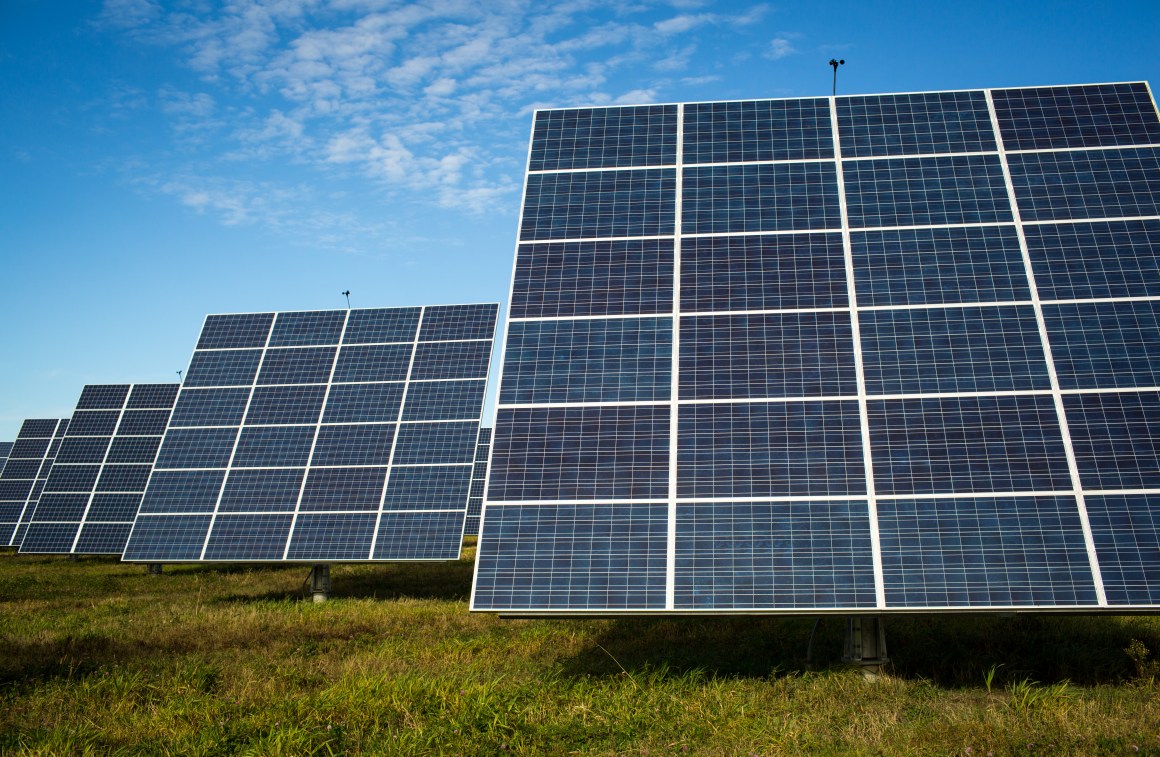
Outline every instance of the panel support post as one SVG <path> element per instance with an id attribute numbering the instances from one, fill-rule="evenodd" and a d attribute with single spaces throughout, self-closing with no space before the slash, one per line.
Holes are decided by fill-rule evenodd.
<path id="1" fill-rule="evenodd" d="M 311 570 L 310 577 L 311 592 L 314 603 L 325 602 L 328 598 L 331 589 L 330 574 L 330 568 L 329 564 L 314 564 Z"/>
<path id="2" fill-rule="evenodd" d="M 163 563 L 147 563 L 147 571 L 148 575 L 155 576 L 162 575 L 163 571 Z"/>
<path id="3" fill-rule="evenodd" d="M 79 557 L 76 553 L 72 553 L 68 555 L 68 561 L 71 562 L 77 562 L 79 561 Z"/>
<path id="4" fill-rule="evenodd" d="M 882 620 L 877 616 L 849 616 L 847 625 L 846 646 L 843 661 L 859 666 L 867 677 L 875 677 L 883 673 L 885 666 L 889 663 Z"/>

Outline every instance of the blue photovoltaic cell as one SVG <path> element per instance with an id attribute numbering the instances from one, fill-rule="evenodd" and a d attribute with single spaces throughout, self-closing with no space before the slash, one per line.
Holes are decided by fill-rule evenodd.
<path id="1" fill-rule="evenodd" d="M 132 522 L 120 523 L 90 522 L 83 525 L 75 546 L 74 551 L 79 554 L 118 554 L 122 552 L 126 543 L 132 526 Z"/>
<path id="2" fill-rule="evenodd" d="M 380 508 L 387 468 L 317 468 L 310 471 L 302 494 L 301 507 L 302 511 L 315 510 L 355 510 L 376 511 Z M 439 503 L 444 504 L 450 500 L 443 499 Z M 392 479 L 398 475 L 400 471 L 396 471 Z"/>
<path id="3" fill-rule="evenodd" d="M 681 227 L 684 234 L 771 231 L 797 231 L 838 229 L 841 221 L 835 166 L 825 163 L 787 163 L 687 168 L 684 173 L 682 221 Z"/>
<path id="4" fill-rule="evenodd" d="M 260 347 L 266 344 L 274 314 L 270 313 L 232 314 L 207 316 L 197 346 L 197 350 L 255 347 Z"/>
<path id="5" fill-rule="evenodd" d="M 1120 84 L 1002 90 L 994 90 L 992 95 L 1006 150 L 1073 148 L 1141 144 L 1160 144 L 1160 122 L 1147 86 L 1141 82 Z"/>
<path id="6" fill-rule="evenodd" d="M 119 411 L 123 406 L 130 390 L 130 385 L 88 385 L 83 388 L 75 410 L 98 410 L 102 409 Z"/>
<path id="7" fill-rule="evenodd" d="M 115 437 L 110 447 L 105 462 L 110 463 L 146 463 L 151 466 L 156 457 L 161 442 L 161 433 L 156 435 L 132 437 Z"/>
<path id="8" fill-rule="evenodd" d="M 537 112 L 532 162 L 544 159 L 548 133 L 563 152 L 531 169 L 516 255 L 494 434 L 472 473 L 466 534 L 476 525 L 471 503 L 483 498 L 472 608 L 513 614 L 909 612 L 931 610 L 1155 611 L 1160 597 L 1160 353 L 1160 119 L 1146 83 L 685 104 L 671 111 L 682 143 L 667 163 L 621 163 L 643 126 L 632 108 L 571 109 L 572 125 L 595 117 L 618 124 L 616 135 L 566 129 Z"/>
<path id="9" fill-rule="evenodd" d="M 965 223 L 992 223 L 1012 220 L 1012 213 L 998 155 L 966 155 L 958 156 L 859 161 L 844 161 L 843 166 L 850 223 L 852 228 Z"/>
<path id="10" fill-rule="evenodd" d="M 677 496 L 690 498 L 796 496 L 845 496 L 866 494 L 857 403 L 852 401 L 796 401 L 792 402 L 689 405 L 680 408 Z"/>
<path id="11" fill-rule="evenodd" d="M 304 475 L 300 468 L 286 469 L 256 469 L 231 471 L 221 493 L 218 505 L 219 511 L 243 512 L 293 511 L 297 505 Z"/>
<path id="12" fill-rule="evenodd" d="M 330 387 L 323 418 L 323 423 L 382 422 L 395 421 L 398 417 L 405 383 L 385 383 L 383 384 L 348 384 L 334 385 Z"/>
<path id="13" fill-rule="evenodd" d="M 1023 221 L 1111 218 L 1160 215 L 1160 149 L 1136 149 L 1046 153 L 1011 154 L 1008 159 L 1011 176 Z"/>
<path id="14" fill-rule="evenodd" d="M 370 560 L 453 559 L 458 558 L 498 308 L 494 303 L 413 308 L 296 312 L 207 318 L 214 332 L 204 337 L 190 364 L 194 380 L 183 385 L 125 554 L 125 560 L 174 561 Z M 406 483 L 443 469 L 451 465 L 463 481 L 458 487 Z"/>
<path id="15" fill-rule="evenodd" d="M 472 416 L 477 408 L 482 406 L 486 385 L 484 380 L 472 379 L 460 381 L 441 381 L 415 382 L 408 388 L 407 405 L 402 421 L 437 420 L 453 420 Z"/>
<path id="16" fill-rule="evenodd" d="M 291 348 L 266 350 L 257 383 L 262 384 L 311 384 L 326 383 L 330 377 L 336 351 L 334 347 L 319 347 L 315 348 Z"/>
<path id="17" fill-rule="evenodd" d="M 509 326 L 501 402 L 516 403 L 627 401 L 667 400 L 671 390 L 672 336 L 671 318 L 627 318 L 588 320 L 514 323 Z"/>
<path id="18" fill-rule="evenodd" d="M 1024 228 L 1040 295 L 1043 300 L 1150 296 L 1160 298 L 1160 219 L 1132 221 L 1031 225 Z"/>
<path id="19" fill-rule="evenodd" d="M 935 493 L 1004 492 L 1068 490 L 1071 486 L 1058 419 L 1051 397 L 1041 395 L 1031 396 L 971 397 L 887 400 L 872 400 L 867 404 L 876 490 L 880 496 Z"/>
<path id="20" fill-rule="evenodd" d="M 1022 301 L 1030 301 L 1030 291 L 1016 231 L 1012 225 L 955 228 L 881 230 L 851 233 L 851 242 L 859 306 L 890 306 Z"/>
<path id="21" fill-rule="evenodd" d="M 756 397 L 800 397 L 810 395 L 856 395 L 857 389 L 853 355 L 850 349 L 852 335 L 849 313 L 817 313 L 702 316 L 682 318 L 680 326 L 683 343 L 680 359 L 680 399 L 744 399 Z"/>
<path id="22" fill-rule="evenodd" d="M 686 312 L 843 307 L 847 305 L 847 287 L 841 234 L 832 233 L 753 236 L 725 236 L 692 238 L 683 241 L 681 251 L 681 308 Z"/>
<path id="23" fill-rule="evenodd" d="M 580 610 L 663 610 L 665 605 L 667 505 L 585 505 L 489 506 L 487 513 L 487 529 L 480 537 L 474 598 L 476 610 L 534 609 L 565 607 Z"/>
<path id="24" fill-rule="evenodd" d="M 865 500 L 830 502 L 736 502 L 698 503 L 678 506 L 676 528 L 675 608 L 679 609 L 718 610 L 873 607 L 875 603 L 874 577 L 870 549 L 869 511 Z"/>
<path id="25" fill-rule="evenodd" d="M 146 515 L 143 508 L 134 523 L 123 557 L 127 561 L 143 561 L 147 562 L 193 560 L 200 559 L 211 519 L 211 515 L 182 516 L 172 515 Z"/>
<path id="26" fill-rule="evenodd" d="M 728 163 L 831 158 L 834 154 L 829 105 L 825 99 L 797 99 L 687 104 L 684 115 L 684 162 L 688 164 L 709 163 Z"/>
<path id="27" fill-rule="evenodd" d="M 371 548 L 377 520 L 376 513 L 354 513 L 314 514 L 304 513 L 299 516 L 290 539 L 289 550 L 285 558 L 292 560 L 366 560 Z"/>
<path id="28" fill-rule="evenodd" d="M 1075 497 L 994 498 L 879 500 L 877 507 L 882 546 L 883 568 L 888 604 L 913 607 L 1090 606 L 1097 604 L 1094 584 Z"/>
<path id="29" fill-rule="evenodd" d="M 238 426 L 242 421 L 250 395 L 249 389 L 240 388 L 227 388 L 198 390 L 183 388 L 177 400 L 170 422 L 170 427 L 219 426 Z"/>
<path id="30" fill-rule="evenodd" d="M 498 411 L 494 436 L 488 500 L 496 501 L 647 498 L 663 496 L 667 489 L 669 460 L 669 409 L 663 406 L 612 406 L 604 407 L 504 409 Z"/>
<path id="31" fill-rule="evenodd" d="M 1129 302 L 1071 303 L 1056 305 L 1043 305 L 1043 311 L 1060 385 L 1064 389 L 1093 389 L 1141 387 L 1154 387 L 1160 385 L 1160 302 L 1154 301 Z"/>
<path id="32" fill-rule="evenodd" d="M 411 342 L 415 340 L 421 308 L 391 308 L 389 309 L 360 309 L 350 311 L 343 343 L 351 345 L 357 344 Z"/>
<path id="33" fill-rule="evenodd" d="M 413 512 L 383 512 L 380 516 L 375 545 L 371 555 L 373 560 L 453 560 L 458 558 L 461 550 L 464 508 L 457 511 Z M 465 508 L 464 502 L 460 507 Z"/>
<path id="34" fill-rule="evenodd" d="M 410 468 L 403 467 L 393 470 L 383 503 L 383 510 L 428 509 L 439 509 L 452 501 L 466 500 L 472 475 L 472 466 L 423 466 Z"/>
<path id="35" fill-rule="evenodd" d="M 1064 396 L 1064 401 L 1081 482 L 1085 488 L 1100 490 L 1160 488 L 1160 403 L 1160 392 L 1123 393 L 1122 392 Z"/>
<path id="36" fill-rule="evenodd" d="M 238 514 L 222 513 L 216 518 L 205 549 L 204 559 L 267 560 L 281 560 L 292 523 L 292 515 Z"/>
<path id="37" fill-rule="evenodd" d="M 516 263 L 514 292 L 509 318 L 568 316 L 649 314 L 671 310 L 673 286 L 673 240 L 642 239 L 606 241 L 522 244 Z"/>
<path id="38" fill-rule="evenodd" d="M 675 172 L 671 169 L 547 174 L 528 175 L 520 235 L 521 241 L 535 241 L 594 238 L 655 236 L 674 232 Z"/>
<path id="39" fill-rule="evenodd" d="M 537 113 L 531 147 L 529 171 L 669 165 L 675 164 L 677 129 L 677 108 L 673 104 L 623 108 L 593 108 L 541 111 Z"/>
<path id="40" fill-rule="evenodd" d="M 1123 606 L 1160 604 L 1160 494 L 1137 495 L 1091 496 L 1086 497 L 1086 506 L 1105 591 L 1109 604 Z"/>
<path id="41" fill-rule="evenodd" d="M 836 103 L 843 158 L 963 152 L 996 151 L 996 142 L 984 93 L 980 91 L 965 91 L 850 97 L 842 97 Z"/>
<path id="42" fill-rule="evenodd" d="M 1032 306 L 1011 306 L 869 311 L 860 316 L 866 390 L 869 395 L 957 392 L 1021 391 L 1051 388 L 1037 322 Z"/>
<path id="43" fill-rule="evenodd" d="M 280 313 L 275 322 L 268 347 L 323 345 L 334 344 L 339 342 L 346 316 L 343 311 L 313 311 L 311 312 L 294 312 Z"/>
<path id="44" fill-rule="evenodd" d="M 184 387 L 214 386 L 238 386 L 251 384 L 256 373 L 262 356 L 262 350 L 229 350 L 225 351 L 206 351 L 196 352 L 185 375 Z"/>

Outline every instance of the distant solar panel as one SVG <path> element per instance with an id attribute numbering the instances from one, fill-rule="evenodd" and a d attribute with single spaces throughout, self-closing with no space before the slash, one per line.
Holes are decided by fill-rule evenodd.
<path id="1" fill-rule="evenodd" d="M 28 521 L 40 497 L 52 467 L 52 463 L 69 423 L 67 419 L 29 419 L 24 421 L 10 452 L 0 477 L 0 546 L 20 546 Z"/>
<path id="2" fill-rule="evenodd" d="M 896 612 L 943 610 L 1115 611 L 1160 608 L 1160 119 L 1146 83 L 539 111 L 535 114 L 471 608 L 513 614 Z"/>
<path id="3" fill-rule="evenodd" d="M 487 463 L 490 453 L 490 446 L 492 429 L 487 427 L 480 427 L 477 445 L 468 501 L 465 528 L 465 535 L 477 536 L 479 532 L 479 522 L 482 509 L 483 497 L 487 474 Z"/>
<path id="4" fill-rule="evenodd" d="M 21 553 L 60 554 L 122 554 L 178 392 L 179 384 L 138 384 L 134 385 L 88 385 L 83 390 L 41 496 L 32 514 L 20 548 Z"/>
<path id="5" fill-rule="evenodd" d="M 458 558 L 498 310 L 497 304 L 218 315 L 208 316 L 175 406 L 123 558 L 130 561 L 282 561 L 446 560 Z"/>

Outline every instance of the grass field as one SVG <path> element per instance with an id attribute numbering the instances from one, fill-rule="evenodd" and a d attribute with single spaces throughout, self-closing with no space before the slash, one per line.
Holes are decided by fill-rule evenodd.
<path id="1" fill-rule="evenodd" d="M 18 754 L 465 754 L 767 755 L 772 754 L 1160 754 L 1160 692 L 1155 650 L 1160 650 L 1160 619 L 1149 617 L 924 617 L 887 619 L 887 638 L 894 665 L 891 674 L 872 682 L 840 664 L 844 625 L 839 617 L 821 620 L 815 643 L 813 671 L 805 668 L 805 653 L 813 619 L 742 618 L 513 621 L 467 612 L 472 557 L 455 563 L 333 566 L 333 601 L 313 605 L 300 594 L 308 566 L 241 567 L 167 566 L 163 577 L 112 559 L 37 558 L 4 552 L 0 565 L 0 752 Z"/>

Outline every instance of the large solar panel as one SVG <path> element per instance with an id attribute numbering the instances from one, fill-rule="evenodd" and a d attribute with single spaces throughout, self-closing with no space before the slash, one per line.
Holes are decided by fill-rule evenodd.
<path id="1" fill-rule="evenodd" d="M 535 115 L 472 600 L 473 609 L 514 614 L 885 612 L 1015 610 L 1092 612 L 1160 608 L 1160 119 L 1146 83 L 539 111 Z"/>
<path id="2" fill-rule="evenodd" d="M 492 429 L 488 427 L 480 427 L 479 434 L 469 493 L 464 533 L 471 536 L 477 536 L 479 532 L 479 525 L 482 509 L 484 490 L 487 474 L 487 462 L 490 455 L 490 448 Z"/>
<path id="3" fill-rule="evenodd" d="M 69 423 L 67 419 L 27 419 L 23 423 L 0 475 L 0 546 L 20 546 L 30 517 L 40 497 L 52 467 L 52 463 Z"/>
<path id="4" fill-rule="evenodd" d="M 458 558 L 499 305 L 495 304 L 216 315 L 208 316 L 176 403 L 123 558 L 130 561 L 287 561 L 446 560 Z"/>
<path id="5" fill-rule="evenodd" d="M 87 385 L 82 392 L 41 495 L 32 513 L 21 546 L 20 553 L 59 554 L 122 554 L 177 395 L 179 384 Z"/>

